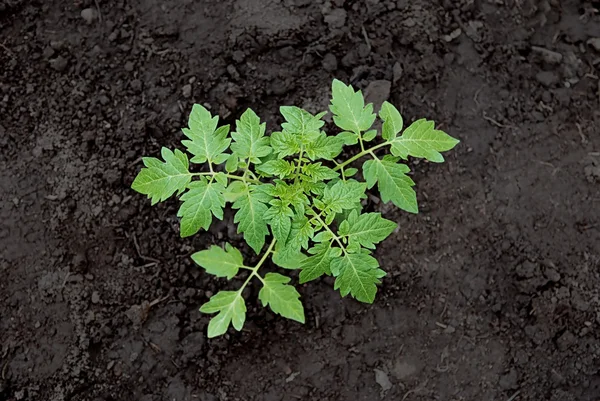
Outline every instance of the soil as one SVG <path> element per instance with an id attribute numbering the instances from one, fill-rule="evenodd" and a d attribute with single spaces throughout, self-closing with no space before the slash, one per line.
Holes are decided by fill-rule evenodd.
<path id="1" fill-rule="evenodd" d="M 97 0 L 50 1 L 0 0 L 0 290 L 0 400 L 181 401 L 188 400 L 425 400 L 598 401 L 600 392 L 600 2 L 571 0 L 314 0 Z M 197 311 L 213 292 L 231 285 L 202 273 L 189 259 L 191 252 L 228 241 L 241 246 L 230 216 L 207 232 L 186 240 L 179 238 L 176 199 L 154 206 L 129 188 L 143 156 L 156 154 L 161 146 L 177 146 L 192 103 L 204 103 L 230 123 L 250 105 L 273 130 L 280 121 L 278 105 L 295 104 L 313 111 L 325 110 L 333 76 L 366 90 L 376 100 L 388 99 L 400 107 L 407 122 L 425 116 L 462 141 L 442 165 L 412 161 L 422 213 L 413 216 L 374 201 L 372 206 L 401 227 L 377 249 L 377 256 L 388 273 L 372 306 L 339 297 L 328 279 L 299 286 L 308 319 L 304 326 L 276 317 L 258 306 L 255 287 L 248 290 L 248 320 L 244 330 L 211 340 L 206 339 L 207 316 Z"/>

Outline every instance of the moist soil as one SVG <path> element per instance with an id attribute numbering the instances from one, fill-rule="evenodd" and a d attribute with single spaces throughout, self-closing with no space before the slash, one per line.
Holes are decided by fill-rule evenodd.
<path id="1" fill-rule="evenodd" d="M 44 1 L 2 0 L 0 10 L 0 400 L 180 401 L 189 400 L 429 400 L 594 401 L 600 400 L 600 2 L 557 0 L 386 0 L 212 0 Z M 197 310 L 217 290 L 240 285 L 211 278 L 191 262 L 190 254 L 214 244 L 233 243 L 253 258 L 232 224 L 232 215 L 191 239 L 179 239 L 176 199 L 151 207 L 149 201 L 129 188 L 144 156 L 157 154 L 161 146 L 177 147 L 192 103 L 204 103 L 230 124 L 250 106 L 275 130 L 281 120 L 277 106 L 295 104 L 315 112 L 327 109 L 330 84 L 334 76 L 366 91 L 374 103 L 387 99 L 399 106 L 407 122 L 425 116 L 462 141 L 442 165 L 411 161 L 422 212 L 416 216 L 400 212 L 372 196 L 369 207 L 398 222 L 400 229 L 379 246 L 376 255 L 388 273 L 372 306 L 341 298 L 328 278 L 298 287 L 308 315 L 305 326 L 282 319 L 259 307 L 256 286 L 247 291 L 248 317 L 244 331 L 209 340 L 205 336 L 208 317 Z"/>

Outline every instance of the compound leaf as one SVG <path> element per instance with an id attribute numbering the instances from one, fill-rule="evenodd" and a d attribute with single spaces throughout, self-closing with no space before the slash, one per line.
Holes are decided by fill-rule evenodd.
<path id="1" fill-rule="evenodd" d="M 367 248 L 374 249 L 376 244 L 382 241 L 390 235 L 398 225 L 395 222 L 382 218 L 380 213 L 370 213 L 360 214 L 354 209 L 345 221 L 340 224 L 338 234 L 348 238 L 350 244 L 356 243 Z"/>
<path id="2" fill-rule="evenodd" d="M 190 183 L 188 186 L 189 190 L 180 197 L 183 202 L 176 216 L 182 217 L 180 225 L 180 233 L 181 237 L 187 237 L 196 234 L 202 228 L 208 230 L 212 221 L 212 214 L 221 221 L 223 218 L 223 208 L 225 205 L 225 200 L 224 193 L 227 189 L 222 184 L 215 181 L 208 182 L 204 179 Z"/>
<path id="3" fill-rule="evenodd" d="M 364 253 L 348 253 L 341 257 L 335 258 L 331 260 L 331 270 L 336 279 L 334 285 L 334 289 L 339 289 L 342 296 L 350 294 L 359 301 L 367 303 L 373 303 L 377 290 L 376 284 L 380 283 L 380 278 L 386 274 L 383 270 L 379 269 L 379 265 L 376 259 L 369 255 Z"/>
<path id="4" fill-rule="evenodd" d="M 236 123 L 236 131 L 231 134 L 234 141 L 231 145 L 231 149 L 241 160 L 248 159 L 251 163 L 258 164 L 262 163 L 260 158 L 269 155 L 272 150 L 269 144 L 269 137 L 264 136 L 266 127 L 265 123 L 260 124 L 260 119 L 251 109 L 247 109 Z"/>
<path id="5" fill-rule="evenodd" d="M 288 205 L 288 204 L 279 199 L 275 199 L 270 202 L 271 206 L 264 215 L 264 219 L 268 221 L 274 238 L 279 241 L 285 242 L 287 239 L 291 229 L 292 224 L 291 219 L 294 215 L 293 211 Z"/>
<path id="6" fill-rule="evenodd" d="M 365 196 L 366 184 L 357 181 L 351 180 L 347 181 L 338 181 L 333 186 L 325 188 L 323 196 L 321 200 L 325 206 L 325 210 L 339 213 L 346 209 L 351 209 L 355 208 L 357 203 Z"/>
<path id="7" fill-rule="evenodd" d="M 141 169 L 132 184 L 132 189 L 150 198 L 152 205 L 167 199 L 176 192 L 181 193 L 191 181 L 191 174 L 189 171 L 189 163 L 187 155 L 177 149 L 173 152 L 167 148 L 162 147 L 161 154 L 165 162 L 163 162 L 156 158 L 142 158 L 146 167 Z"/>
<path id="8" fill-rule="evenodd" d="M 238 233 L 243 233 L 244 239 L 253 250 L 258 254 L 262 248 L 265 242 L 265 237 L 269 233 L 266 221 L 264 216 L 269 208 L 264 204 L 270 201 L 270 197 L 262 191 L 256 191 L 252 186 L 246 190 L 244 194 L 237 198 L 232 206 L 235 209 L 239 209 L 234 216 L 234 223 L 238 224 Z"/>
<path id="9" fill-rule="evenodd" d="M 375 158 L 375 159 L 366 161 L 363 165 L 363 174 L 367 184 L 368 188 L 372 188 L 377 181 L 378 187 L 383 203 L 391 201 L 398 207 L 411 213 L 418 213 L 418 206 L 415 192 L 412 187 L 414 183 L 410 177 L 405 174 L 410 171 L 407 165 L 397 163 L 387 158 L 382 159 Z"/>
<path id="10" fill-rule="evenodd" d="M 263 306 L 269 305 L 272 311 L 284 317 L 303 323 L 305 322 L 304 310 L 300 299 L 300 295 L 293 286 L 288 285 L 290 278 L 277 273 L 267 273 L 263 280 L 263 286 L 258 294 Z"/>
<path id="11" fill-rule="evenodd" d="M 403 127 L 403 119 L 399 111 L 390 102 L 384 101 L 379 112 L 379 116 L 384 122 L 382 126 L 382 137 L 387 141 L 394 139 L 398 133 L 400 133 Z"/>
<path id="12" fill-rule="evenodd" d="M 323 116 L 314 116 L 308 112 L 296 106 L 280 106 L 280 112 L 286 120 L 282 125 L 283 130 L 288 133 L 297 135 L 301 137 L 320 132 L 320 128 L 325 124 L 320 118 Z"/>
<path id="13" fill-rule="evenodd" d="M 223 153 L 230 145 L 231 139 L 227 137 L 229 130 L 229 125 L 223 126 L 217 129 L 218 120 L 218 116 L 213 117 L 209 111 L 203 106 L 198 104 L 194 104 L 188 120 L 188 128 L 181 129 L 188 139 L 181 142 L 194 157 L 190 161 L 194 163 L 204 163 L 207 161 L 217 164 L 223 163 L 229 156 Z"/>
<path id="14" fill-rule="evenodd" d="M 368 130 L 372 125 L 376 117 L 374 113 L 372 104 L 364 105 L 364 99 L 361 90 L 355 92 L 351 85 L 346 85 L 341 81 L 334 79 L 332 85 L 332 96 L 330 109 L 334 115 L 333 118 L 336 125 L 341 129 L 357 133 Z"/>
<path id="15" fill-rule="evenodd" d="M 208 326 L 208 337 L 211 338 L 225 334 L 230 324 L 238 331 L 242 330 L 246 316 L 246 305 L 239 291 L 221 291 L 211 297 L 209 301 L 200 307 L 200 312 L 211 314 L 218 312 L 218 314 L 211 319 Z"/>
<path id="16" fill-rule="evenodd" d="M 213 245 L 207 250 L 199 251 L 191 255 L 192 260 L 200 266 L 204 268 L 207 272 L 218 277 L 225 277 L 229 280 L 235 276 L 243 265 L 243 258 L 241 253 L 239 250 L 227 243 L 224 249 L 218 246 Z"/>
<path id="17" fill-rule="evenodd" d="M 401 136 L 395 138 L 391 143 L 391 153 L 395 156 L 401 157 L 405 159 L 409 156 L 424 158 L 430 161 L 439 163 L 445 161 L 440 152 L 447 151 L 455 147 L 460 142 L 443 131 L 434 129 L 434 122 L 424 119 L 420 119 L 411 124 L 403 133 Z"/>

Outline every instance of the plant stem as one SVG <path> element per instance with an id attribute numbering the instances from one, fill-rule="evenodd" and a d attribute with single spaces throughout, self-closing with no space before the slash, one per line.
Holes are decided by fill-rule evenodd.
<path id="1" fill-rule="evenodd" d="M 276 239 L 273 239 L 264 255 L 261 258 L 255 267 L 251 268 L 251 267 L 244 266 L 242 267 L 251 271 L 251 272 L 241 287 L 238 291 L 240 295 L 242 292 L 254 276 L 258 277 L 260 281 L 264 282 L 263 278 L 257 273 L 259 269 L 264 263 L 271 252 L 272 252 L 276 242 Z"/>
<path id="2" fill-rule="evenodd" d="M 245 177 L 228 174 L 215 172 L 204 172 L 202 173 L 191 173 L 192 176 L 209 176 L 213 177 L 217 175 L 218 174 L 222 174 L 226 177 L 232 179 L 256 184 L 260 184 L 259 180 L 249 179 Z"/>
<path id="3" fill-rule="evenodd" d="M 332 169 L 335 171 L 337 171 L 341 169 L 347 165 L 374 151 L 375 150 L 390 144 L 391 142 L 387 141 L 387 142 L 382 143 L 365 150 L 365 149 L 356 155 L 349 159 L 344 162 L 337 165 Z"/>
<path id="4" fill-rule="evenodd" d="M 331 234 L 333 238 L 339 245 L 344 253 L 345 254 L 347 253 L 346 250 L 345 246 L 343 244 L 340 240 L 341 237 L 337 236 L 321 218 L 320 215 L 315 212 L 315 210 L 309 207 L 309 211 L 310 210 L 313 212 L 314 216 L 321 225 Z"/>

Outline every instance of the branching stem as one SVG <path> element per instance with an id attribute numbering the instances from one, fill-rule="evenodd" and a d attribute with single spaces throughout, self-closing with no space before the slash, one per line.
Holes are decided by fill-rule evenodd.
<path id="1" fill-rule="evenodd" d="M 273 250 L 276 243 L 276 239 L 273 239 L 268 248 L 259 261 L 256 266 L 252 267 L 243 266 L 243 268 L 250 270 L 251 272 L 243 284 L 237 292 L 241 295 L 242 292 L 255 275 L 260 281 L 264 283 L 263 279 L 258 273 L 259 268 L 263 265 L 269 255 Z"/>
<path id="2" fill-rule="evenodd" d="M 341 169 L 347 165 L 355 161 L 368 154 L 375 154 L 372 152 L 387 145 L 391 144 L 392 143 L 388 141 L 374 146 L 368 149 L 364 149 L 359 153 L 351 158 L 342 163 L 337 164 L 332 170 L 337 171 Z"/>

